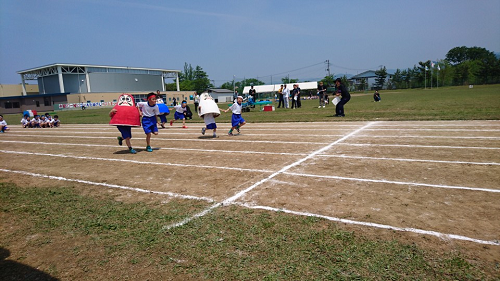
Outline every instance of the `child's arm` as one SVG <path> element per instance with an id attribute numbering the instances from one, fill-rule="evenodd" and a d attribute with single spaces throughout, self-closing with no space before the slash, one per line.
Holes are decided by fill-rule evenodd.
<path id="1" fill-rule="evenodd" d="M 117 112 L 118 110 L 114 108 L 109 112 L 109 117 L 113 117 Z"/>

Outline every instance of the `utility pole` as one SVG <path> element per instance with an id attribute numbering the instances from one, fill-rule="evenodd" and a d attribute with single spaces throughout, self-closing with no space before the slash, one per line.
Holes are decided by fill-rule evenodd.
<path id="1" fill-rule="evenodd" d="M 329 77 L 331 75 L 330 72 L 330 64 L 329 60 L 326 60 L 327 65 L 327 69 L 326 69 Z"/>

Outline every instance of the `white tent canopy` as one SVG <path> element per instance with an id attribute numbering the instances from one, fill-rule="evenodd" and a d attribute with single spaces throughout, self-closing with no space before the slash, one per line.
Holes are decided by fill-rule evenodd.
<path id="1" fill-rule="evenodd" d="M 280 88 L 280 86 L 285 84 L 275 84 L 273 85 L 265 85 L 253 86 L 257 93 L 262 93 L 277 92 Z M 294 84 L 298 84 L 300 89 L 303 90 L 317 89 L 318 85 L 318 81 L 314 81 L 312 82 L 306 82 L 292 83 L 286 84 L 288 89 L 292 90 Z M 252 86 L 245 86 L 243 92 L 243 94 L 248 94 L 251 87 Z"/>

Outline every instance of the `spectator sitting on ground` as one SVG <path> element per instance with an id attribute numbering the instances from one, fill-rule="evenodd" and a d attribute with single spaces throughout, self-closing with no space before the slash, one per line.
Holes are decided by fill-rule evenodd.
<path id="1" fill-rule="evenodd" d="M 380 102 L 381 100 L 380 93 L 379 95 L 378 90 L 376 90 L 373 96 L 374 102 Z"/>
<path id="2" fill-rule="evenodd" d="M 11 129 L 7 127 L 7 122 L 3 119 L 3 115 L 0 115 L 0 133 L 3 133 L 10 130 Z"/>

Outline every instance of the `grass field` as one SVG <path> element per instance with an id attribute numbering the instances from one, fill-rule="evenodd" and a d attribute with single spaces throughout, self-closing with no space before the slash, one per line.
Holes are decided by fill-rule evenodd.
<path id="1" fill-rule="evenodd" d="M 273 112 L 264 112 L 258 107 L 250 112 L 244 113 L 244 117 L 250 122 L 313 122 L 336 121 L 385 120 L 500 120 L 500 85 L 475 86 L 471 89 L 467 87 L 449 87 L 443 88 L 382 91 L 382 102 L 377 103 L 373 102 L 372 93 L 353 93 L 353 97 L 345 107 L 347 117 L 340 120 L 332 120 L 335 110 L 333 106 L 328 106 L 324 109 L 318 109 L 318 100 L 304 100 L 302 108 L 298 109 L 278 109 Z M 51 112 L 52 116 L 57 113 L 64 124 L 104 124 L 109 122 L 108 109 L 96 109 Z M 19 124 L 22 114 L 4 115 L 8 124 Z M 220 122 L 230 122 L 231 113 L 223 114 L 216 120 Z M 199 117 L 194 116 L 193 120 L 187 122 L 203 122 Z M 227 108 L 227 105 L 221 104 L 220 108 Z"/>
<path id="2" fill-rule="evenodd" d="M 249 124 L 242 128 L 242 136 L 226 137 L 230 113 L 217 119 L 221 137 L 214 139 L 200 136 L 201 118 L 192 119 L 188 129 L 179 128 L 179 124 L 160 131 L 152 140 L 155 151 L 150 154 L 139 148 L 135 156 L 116 144 L 117 129 L 107 125 L 109 109 L 58 112 L 63 126 L 53 129 L 22 129 L 18 124 L 21 115 L 4 115 L 13 129 L 0 137 L 0 280 L 500 280 L 499 203 L 500 160 L 500 85 L 382 92 L 382 103 L 374 103 L 370 94 L 355 94 L 346 107 L 346 118 L 333 118 L 333 108 L 317 109 L 317 100 L 304 101 L 302 109 L 267 112 L 254 111 L 242 114 Z M 134 147 L 143 147 L 144 136 L 139 128 L 133 130 Z"/>

